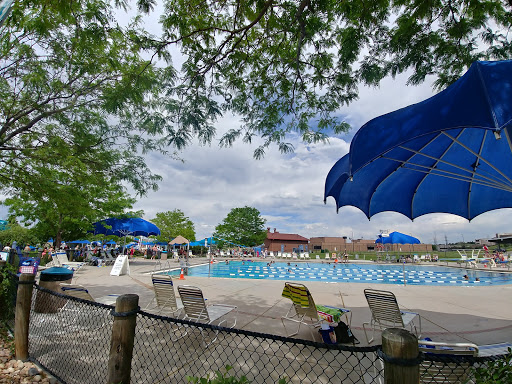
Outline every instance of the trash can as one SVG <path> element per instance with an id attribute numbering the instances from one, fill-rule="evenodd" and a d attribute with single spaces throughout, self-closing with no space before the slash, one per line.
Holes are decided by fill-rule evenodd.
<path id="1" fill-rule="evenodd" d="M 60 286 L 61 283 L 71 283 L 73 275 L 73 271 L 67 268 L 61 267 L 53 267 L 48 269 L 41 271 L 39 285 L 42 287 L 58 293 L 62 293 Z M 38 290 L 34 307 L 34 311 L 40 313 L 54 313 L 59 311 L 63 307 L 66 302 L 66 300 L 60 297 L 55 296 L 45 292 L 39 291 Z"/>
<path id="2" fill-rule="evenodd" d="M 168 256 L 168 255 L 167 251 L 162 251 L 161 254 L 161 259 L 162 261 L 167 260 Z"/>

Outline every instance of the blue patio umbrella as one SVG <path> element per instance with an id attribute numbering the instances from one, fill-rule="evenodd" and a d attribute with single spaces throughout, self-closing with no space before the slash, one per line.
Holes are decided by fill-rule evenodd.
<path id="1" fill-rule="evenodd" d="M 125 245 L 126 243 L 126 236 L 130 235 L 133 236 L 141 236 L 160 235 L 160 229 L 154 224 L 141 218 L 111 218 L 94 223 L 94 234 L 103 234 L 106 236 L 112 235 L 120 237 L 125 237 Z"/>
<path id="2" fill-rule="evenodd" d="M 94 234 L 103 234 L 107 236 L 112 235 L 120 237 L 129 235 L 134 236 L 141 236 L 160 235 L 160 230 L 155 224 L 140 218 L 111 218 L 94 223 Z"/>
<path id="3" fill-rule="evenodd" d="M 92 243 L 88 240 L 75 240 L 68 243 L 69 244 L 90 244 Z"/>
<path id="4" fill-rule="evenodd" d="M 326 178 L 324 200 L 329 196 L 335 198 L 337 209 L 349 204 L 362 210 L 368 218 L 382 211 L 397 211 L 412 219 L 428 213 L 441 212 L 454 214 L 470 220 L 487 211 L 512 206 L 512 60 L 492 62 L 475 62 L 461 78 L 443 91 L 424 101 L 375 118 L 364 125 L 355 135 L 350 146 L 350 151 L 333 166 Z"/>
<path id="5" fill-rule="evenodd" d="M 420 240 L 412 236 L 408 235 L 398 232 L 392 232 L 388 236 L 378 235 L 380 236 L 376 239 L 375 243 L 380 244 L 420 244 Z"/>

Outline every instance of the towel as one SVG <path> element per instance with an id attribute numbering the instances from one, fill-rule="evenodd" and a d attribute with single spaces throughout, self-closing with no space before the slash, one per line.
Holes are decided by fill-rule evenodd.
<path id="1" fill-rule="evenodd" d="M 320 305 L 316 305 L 317 312 L 319 317 L 324 320 L 330 323 L 337 322 L 339 322 L 342 314 L 342 312 L 340 309 L 332 307 L 328 307 Z"/>
<path id="2" fill-rule="evenodd" d="M 306 287 L 298 286 L 293 286 L 285 284 L 282 294 L 282 296 L 290 299 L 296 305 L 303 307 L 309 307 L 309 292 Z"/>

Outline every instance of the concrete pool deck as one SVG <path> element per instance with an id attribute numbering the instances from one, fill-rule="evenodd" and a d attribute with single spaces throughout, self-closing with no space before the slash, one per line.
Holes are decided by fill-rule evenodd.
<path id="1" fill-rule="evenodd" d="M 370 320 L 370 311 L 363 293 L 364 288 L 381 289 L 391 291 L 395 294 L 401 309 L 420 313 L 422 320 L 422 337 L 429 337 L 435 341 L 458 342 L 470 342 L 480 345 L 507 342 L 512 344 L 512 285 L 486 286 L 407 286 L 387 284 L 306 282 L 317 304 L 341 306 L 340 292 L 343 297 L 345 306 L 353 311 L 352 330 L 363 346 L 367 344 L 362 327 L 362 323 Z M 259 332 L 285 336 L 286 332 L 280 319 L 287 311 L 291 302 L 280 295 L 285 281 L 230 278 L 214 278 L 185 276 L 185 280 L 175 280 L 175 285 L 187 284 L 200 287 L 209 303 L 224 303 L 237 305 L 239 310 L 237 328 Z M 154 296 L 151 283 L 151 272 L 155 270 L 156 261 L 138 259 L 130 261 L 131 275 L 110 276 L 111 266 L 105 267 L 84 266 L 74 274 L 72 283 L 86 286 L 93 297 L 115 294 L 133 293 L 139 295 L 139 305 L 143 310 Z M 295 337 L 311 340 L 311 334 L 308 327 L 301 327 L 301 332 Z M 192 258 L 190 264 L 206 263 L 206 258 Z M 373 344 L 380 344 L 380 334 L 378 331 Z M 178 268 L 179 264 L 175 261 L 170 261 L 171 267 Z"/>

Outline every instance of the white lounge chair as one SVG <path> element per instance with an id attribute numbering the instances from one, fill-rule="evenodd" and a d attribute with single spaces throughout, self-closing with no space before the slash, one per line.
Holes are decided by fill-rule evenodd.
<path id="1" fill-rule="evenodd" d="M 374 340 L 376 327 L 382 330 L 393 327 L 398 328 L 403 328 L 410 327 L 411 331 L 419 337 L 421 336 L 421 318 L 418 313 L 403 311 L 400 310 L 395 296 L 392 292 L 372 289 L 365 289 L 364 293 L 371 312 L 371 321 L 363 323 L 363 328 L 368 344 L 369 344 Z M 373 329 L 373 334 L 372 339 L 368 338 L 368 334 L 365 325 L 369 325 L 369 327 Z M 419 326 L 419 332 L 413 320 L 418 316 Z"/>
<path id="2" fill-rule="evenodd" d="M 111 294 L 97 298 L 93 298 L 85 287 L 81 285 L 69 284 L 64 283 L 60 283 L 61 290 L 63 294 L 77 298 L 90 301 L 108 305 L 114 305 L 117 299 L 121 295 L 117 294 Z"/>
<path id="3" fill-rule="evenodd" d="M 457 356 L 478 356 L 478 346 L 470 343 L 448 343 L 419 340 L 418 342 L 420 352 L 426 353 L 427 359 L 420 364 L 420 384 L 427 384 L 444 383 L 451 384 L 466 383 L 468 378 L 468 374 L 471 368 L 470 362 L 464 361 L 455 361 Z M 454 362 L 446 361 L 439 361 L 428 359 L 428 355 L 432 356 L 441 355 L 445 358 L 449 356 L 453 356 Z"/>
<path id="4" fill-rule="evenodd" d="M 420 364 L 420 384 L 457 384 L 474 383 L 468 378 L 471 368 L 471 362 L 462 359 L 466 356 L 475 356 L 479 355 L 479 346 L 469 343 L 447 343 L 422 340 L 418 340 L 419 351 L 424 354 L 424 359 Z M 368 370 L 364 373 L 364 383 L 368 383 L 384 384 L 384 379 L 379 372 L 383 372 L 384 366 L 382 359 L 377 359 L 375 367 L 380 369 Z"/>
<path id="5" fill-rule="evenodd" d="M 184 319 L 202 323 L 211 324 L 216 323 L 216 325 L 223 326 L 227 323 L 227 319 L 222 319 L 227 315 L 233 312 L 234 314 L 234 322 L 229 328 L 235 327 L 236 325 L 238 310 L 237 306 L 222 304 L 218 304 L 206 305 L 203 294 L 200 288 L 188 285 L 178 285 L 178 290 L 183 306 Z M 211 330 L 206 330 L 200 327 L 199 330 L 200 331 L 205 345 L 209 345 L 215 341 L 219 332 L 218 330 L 214 331 L 215 337 L 208 337 L 207 334 Z"/>
<path id="6" fill-rule="evenodd" d="M 53 260 L 57 262 L 55 266 L 58 266 L 67 267 L 71 269 L 76 270 L 80 269 L 84 264 L 83 262 L 71 262 L 69 261 L 66 253 L 64 252 L 58 252 L 54 254 L 53 259 Z"/>
<path id="7" fill-rule="evenodd" d="M 172 315 L 179 316 L 183 306 L 176 298 L 172 277 L 169 275 L 161 275 L 153 274 L 152 279 L 153 289 L 155 294 L 152 300 L 148 304 L 145 309 L 150 310 L 158 308 L 157 313 L 166 312 L 170 312 Z"/>

